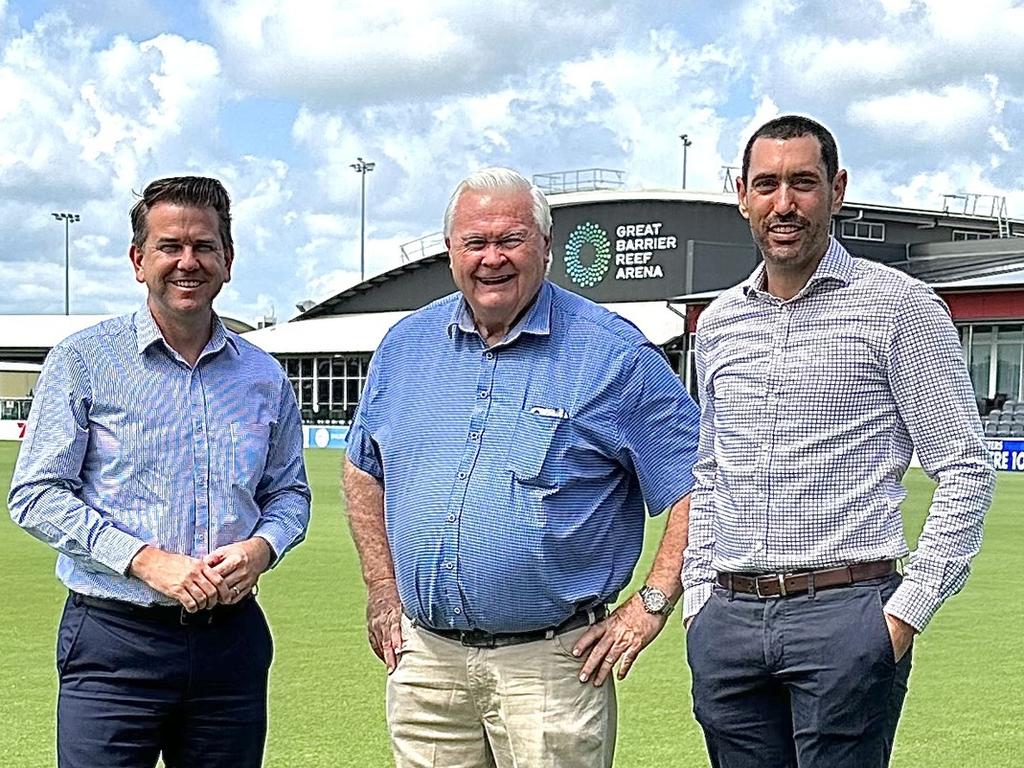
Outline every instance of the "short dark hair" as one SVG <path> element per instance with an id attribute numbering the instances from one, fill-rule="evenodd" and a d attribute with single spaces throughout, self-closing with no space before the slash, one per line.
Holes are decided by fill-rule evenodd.
<path id="1" fill-rule="evenodd" d="M 744 151 L 742 163 L 742 180 L 747 183 L 753 143 L 760 138 L 787 140 L 808 135 L 814 136 L 818 140 L 821 152 L 821 157 L 824 162 L 828 183 L 833 181 L 839 169 L 838 149 L 834 138 L 827 128 L 813 119 L 797 115 L 782 115 L 764 124 L 749 138 Z"/>
<path id="2" fill-rule="evenodd" d="M 221 241 L 225 249 L 233 250 L 233 242 L 231 234 L 230 198 L 222 183 L 215 178 L 192 176 L 162 178 L 154 181 L 145 188 L 139 199 L 131 209 L 130 216 L 133 232 L 132 244 L 139 248 L 143 246 L 148 236 L 148 215 L 153 206 L 159 203 L 164 203 L 197 208 L 213 208 L 218 217 Z"/>

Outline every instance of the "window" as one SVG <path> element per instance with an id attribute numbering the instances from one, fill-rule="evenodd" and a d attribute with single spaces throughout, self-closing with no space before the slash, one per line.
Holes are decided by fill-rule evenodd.
<path id="1" fill-rule="evenodd" d="M 866 240 L 884 242 L 885 238 L 885 224 L 880 222 L 843 220 L 840 226 L 840 237 L 847 239 Z"/>
<path id="2" fill-rule="evenodd" d="M 370 354 L 329 354 L 281 357 L 280 361 L 288 377 L 297 398 L 304 424 L 339 424 L 349 422 L 364 388 Z"/>
<path id="3" fill-rule="evenodd" d="M 994 234 L 990 232 L 986 232 L 962 230 L 958 230 L 954 229 L 952 233 L 952 239 L 954 242 L 961 241 L 965 241 L 986 240 L 993 239 Z"/>

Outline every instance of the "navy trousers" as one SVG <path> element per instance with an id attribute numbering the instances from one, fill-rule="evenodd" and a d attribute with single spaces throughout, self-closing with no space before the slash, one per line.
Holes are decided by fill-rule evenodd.
<path id="1" fill-rule="evenodd" d="M 694 713 L 703 730 L 712 764 L 716 768 L 883 768 L 888 765 L 911 665 L 910 650 L 897 664 L 883 614 L 884 603 L 900 583 L 898 574 L 887 578 L 806 594 L 764 600 L 716 587 L 713 595 L 692 621 L 687 634 L 687 654 L 692 673 Z"/>
<path id="2" fill-rule="evenodd" d="M 235 768 L 261 765 L 267 726 L 266 698 L 272 643 L 266 620 L 255 600 L 249 600 L 210 623 L 183 626 L 178 622 L 115 612 L 82 604 L 74 594 L 67 601 L 60 624 L 57 647 L 59 686 L 57 721 L 57 747 L 59 768 L 153 768 L 161 755 L 167 768 Z"/>

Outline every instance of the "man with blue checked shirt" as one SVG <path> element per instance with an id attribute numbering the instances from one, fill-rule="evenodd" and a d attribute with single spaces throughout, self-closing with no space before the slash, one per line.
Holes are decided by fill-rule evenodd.
<path id="1" fill-rule="evenodd" d="M 272 646 L 268 625 L 254 598 L 259 576 L 303 538 L 309 518 L 310 495 L 303 464 L 299 414 L 290 384 L 275 359 L 225 329 L 211 303 L 230 276 L 234 258 L 229 197 L 219 180 L 181 176 L 151 182 L 131 212 L 133 235 L 130 256 L 137 281 L 146 285 L 149 296 L 139 311 L 95 325 L 57 344 L 45 362 L 12 483 L 8 509 L 16 523 L 58 550 L 57 575 L 70 591 L 58 633 L 57 754 L 61 768 L 153 767 L 161 755 L 165 766 L 261 766 L 267 724 L 266 697 Z"/>
<path id="2" fill-rule="evenodd" d="M 345 478 L 348 514 L 367 586 L 369 643 L 388 668 L 387 716 L 398 767 L 610 766 L 614 754 L 616 714 L 612 669 L 623 679 L 639 653 L 660 631 L 678 596 L 697 430 L 697 410 L 661 352 L 632 325 L 601 307 L 544 280 L 550 262 L 551 214 L 543 194 L 513 170 L 487 168 L 459 183 L 445 213 L 444 233 L 457 292 L 431 304 L 392 327 L 373 358 L 367 383 L 349 438 Z M 645 587 L 608 615 L 607 607 L 629 581 L 642 547 L 645 506 L 653 514 L 672 508 L 663 538 Z"/>
<path id="3" fill-rule="evenodd" d="M 945 305 L 926 285 L 893 268 L 852 256 L 829 235 L 830 220 L 842 207 L 847 181 L 833 136 L 819 123 L 804 117 L 782 116 L 760 127 L 747 143 L 736 195 L 764 261 L 746 281 L 720 295 L 699 318 L 695 348 L 702 424 L 683 577 L 688 659 L 692 670 L 694 710 L 715 768 L 870 768 L 888 765 L 910 671 L 912 641 L 946 599 L 962 588 L 981 542 L 983 521 L 995 482 L 958 336 Z M 906 494 L 901 482 L 915 449 L 925 472 L 938 483 L 922 533 L 901 576 L 896 567 L 908 553 L 899 506 Z"/>

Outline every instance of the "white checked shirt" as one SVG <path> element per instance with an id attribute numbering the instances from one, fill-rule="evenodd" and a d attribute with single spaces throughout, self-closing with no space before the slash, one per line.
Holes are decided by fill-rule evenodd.
<path id="1" fill-rule="evenodd" d="M 915 448 L 926 473 L 938 483 L 923 530 L 899 588 L 885 607 L 887 612 L 922 630 L 944 600 L 962 588 L 981 542 L 984 515 L 990 503 L 995 480 L 958 337 L 945 305 L 925 284 L 881 264 L 853 257 L 834 240 L 805 288 L 785 302 L 766 292 L 763 262 L 745 282 L 724 292 L 699 318 L 696 347 L 702 431 L 691 502 L 689 540 L 684 563 L 684 618 L 696 614 L 712 592 L 716 571 L 774 573 L 823 568 L 907 556 L 900 506 L 906 492 L 901 482 Z"/>

